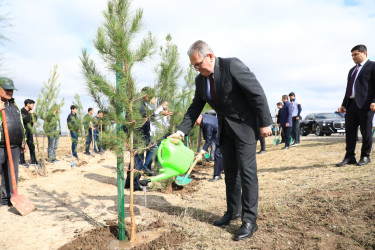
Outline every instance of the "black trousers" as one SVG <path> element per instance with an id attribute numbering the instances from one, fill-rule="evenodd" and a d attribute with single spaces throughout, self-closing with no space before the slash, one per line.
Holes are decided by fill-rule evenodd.
<path id="1" fill-rule="evenodd" d="M 245 143 L 239 138 L 236 135 L 227 122 L 224 120 L 220 141 L 220 148 L 223 158 L 223 165 L 225 173 L 226 194 L 227 204 L 227 212 L 235 214 L 240 214 L 242 208 L 242 220 L 245 222 L 255 222 L 258 215 L 258 182 L 257 173 L 256 150 L 256 141 L 250 144 Z"/>
<path id="2" fill-rule="evenodd" d="M 0 147 L 0 165 L 1 187 L 1 197 L 2 201 L 9 201 L 11 197 L 13 194 L 13 189 L 11 176 L 9 164 L 9 160 L 7 151 L 5 147 Z M 11 148 L 12 157 L 13 161 L 14 169 L 15 172 L 16 182 L 18 182 L 18 169 L 20 153 L 20 147 L 13 147 L 15 148 Z"/>
<path id="3" fill-rule="evenodd" d="M 27 140 L 27 142 L 26 140 L 30 154 L 31 163 L 34 163 L 36 160 L 35 151 L 35 147 L 33 139 L 33 134 L 31 133 L 27 133 L 27 131 L 25 135 Z M 21 153 L 20 156 L 20 161 L 21 163 L 25 163 L 25 157 L 24 153 Z"/>
<path id="4" fill-rule="evenodd" d="M 260 145 L 261 145 L 260 151 L 266 151 L 266 147 L 265 138 L 261 136 L 259 136 Z"/>
<path id="5" fill-rule="evenodd" d="M 284 132 L 285 136 L 285 146 L 288 147 L 290 146 L 290 142 L 291 138 L 292 127 L 282 127 L 282 132 Z"/>
<path id="6" fill-rule="evenodd" d="M 345 123 L 346 131 L 346 153 L 345 158 L 350 158 L 355 157 L 356 138 L 359 125 L 362 136 L 362 140 L 361 157 L 369 157 L 371 152 L 372 146 L 372 121 L 374 116 L 374 112 L 370 110 L 360 110 L 357 106 L 354 99 L 350 99 L 346 108 Z"/>
<path id="7" fill-rule="evenodd" d="M 215 148 L 214 155 L 215 153 L 214 160 L 214 176 L 220 176 L 222 171 L 223 171 L 223 163 L 221 151 L 219 146 L 215 144 L 216 147 Z"/>

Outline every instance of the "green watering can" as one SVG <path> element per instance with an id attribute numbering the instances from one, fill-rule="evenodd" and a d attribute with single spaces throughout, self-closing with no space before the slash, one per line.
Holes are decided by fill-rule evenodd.
<path id="1" fill-rule="evenodd" d="M 163 168 L 159 170 L 160 174 L 149 179 L 141 180 L 140 183 L 143 186 L 147 186 L 148 183 L 158 181 L 179 175 L 185 174 L 189 170 L 190 166 L 194 159 L 194 152 L 190 149 L 183 145 L 182 141 L 172 138 L 167 138 L 162 141 L 158 149 L 157 155 L 159 162 Z"/>

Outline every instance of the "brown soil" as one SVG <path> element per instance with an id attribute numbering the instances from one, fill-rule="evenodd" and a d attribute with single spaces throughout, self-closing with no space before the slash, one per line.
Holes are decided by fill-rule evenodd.
<path id="1" fill-rule="evenodd" d="M 107 249 L 111 241 L 118 239 L 118 229 L 117 225 L 107 226 L 97 227 L 85 233 L 81 234 L 77 234 L 74 240 L 67 244 L 59 248 L 59 250 L 94 249 Z M 161 234 L 158 238 L 151 241 L 142 243 L 141 246 L 138 246 L 131 248 L 135 250 L 152 249 L 175 249 L 184 242 L 185 236 L 179 227 L 173 227 L 165 225 L 163 220 L 160 219 L 146 226 L 138 227 L 136 232 L 154 231 L 155 229 L 162 228 L 166 231 Z M 129 234 L 126 230 L 126 237 L 129 241 Z M 130 228 L 130 224 L 125 227 Z"/>

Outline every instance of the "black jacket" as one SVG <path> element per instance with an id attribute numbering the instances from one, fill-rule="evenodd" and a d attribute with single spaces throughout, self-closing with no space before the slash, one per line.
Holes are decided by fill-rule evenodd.
<path id="1" fill-rule="evenodd" d="M 24 108 L 21 109 L 21 110 L 23 122 L 27 134 L 31 133 L 30 126 L 33 127 L 32 115 Z"/>
<path id="2" fill-rule="evenodd" d="M 356 79 L 355 86 L 355 102 L 358 108 L 362 110 L 370 110 L 370 104 L 375 102 L 375 62 L 368 60 L 363 66 Z M 342 106 L 347 107 L 348 101 L 349 99 L 346 94 L 343 99 Z M 348 85 L 352 74 L 356 67 L 353 67 L 349 72 L 347 80 Z"/>
<path id="3" fill-rule="evenodd" d="M 215 94 L 217 103 L 212 102 L 208 97 L 207 90 L 207 77 L 200 74 L 195 78 L 196 86 L 195 95 L 193 101 L 184 117 L 185 118 L 178 129 L 186 134 L 189 133 L 199 115 L 207 102 L 216 112 L 218 117 L 219 133 L 219 139 L 224 120 L 228 123 L 239 138 L 247 143 L 255 143 L 259 133 L 256 123 L 258 118 L 260 127 L 266 127 L 272 124 L 268 103 L 263 89 L 255 76 L 243 62 L 236 58 L 223 58 L 215 57 L 214 78 Z"/>
<path id="4" fill-rule="evenodd" d="M 5 102 L 5 115 L 6 117 L 8 130 L 9 134 L 10 144 L 12 148 L 21 146 L 22 142 L 24 139 L 24 129 L 23 124 L 21 120 L 21 115 L 19 110 L 14 101 L 14 99 L 8 100 L 10 101 Z M 0 147 L 5 147 L 5 138 L 3 126 L 3 120 L 1 116 L 0 130 L 1 134 L 0 135 Z"/>

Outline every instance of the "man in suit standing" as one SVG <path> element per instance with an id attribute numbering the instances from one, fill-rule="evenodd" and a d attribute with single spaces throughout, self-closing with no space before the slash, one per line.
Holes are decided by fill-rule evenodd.
<path id="1" fill-rule="evenodd" d="M 335 165 L 339 167 L 349 164 L 356 164 L 360 166 L 368 164 L 370 161 L 370 154 L 372 147 L 372 124 L 375 108 L 375 62 L 371 61 L 367 59 L 367 49 L 365 45 L 357 45 L 351 49 L 352 58 L 356 65 L 349 71 L 346 90 L 342 105 L 338 110 L 341 114 L 346 111 L 345 119 L 346 133 L 346 153 L 343 161 Z M 360 161 L 357 163 L 355 158 L 356 136 L 359 125 L 362 136 L 362 144 Z"/>
<path id="2" fill-rule="evenodd" d="M 196 77 L 196 88 L 194 98 L 184 117 L 178 131 L 169 137 L 182 138 L 189 133 L 199 115 L 207 102 L 217 112 L 219 129 L 219 143 L 223 158 L 223 164 L 225 175 L 227 210 L 222 218 L 213 223 L 217 226 L 229 225 L 230 221 L 242 216 L 242 225 L 236 234 L 233 240 L 241 240 L 251 237 L 258 228 L 256 223 L 258 203 L 258 187 L 256 153 L 256 142 L 259 135 L 266 137 L 272 134 L 270 126 L 272 122 L 266 97 L 262 87 L 255 76 L 243 62 L 236 58 L 224 58 L 216 57 L 206 42 L 200 40 L 191 45 L 188 54 L 192 67 L 201 73 Z M 257 118 L 261 129 L 257 129 Z"/>
<path id="3" fill-rule="evenodd" d="M 285 134 L 285 145 L 282 149 L 284 150 L 289 149 L 290 145 L 291 132 L 292 130 L 293 122 L 292 118 L 293 108 L 292 104 L 288 101 L 288 96 L 283 94 L 282 99 L 283 105 L 281 109 L 279 120 L 279 127 L 281 127 Z"/>
<path id="4" fill-rule="evenodd" d="M 204 141 L 205 139 L 205 143 L 201 151 L 201 152 L 204 156 L 205 152 L 207 152 L 209 147 L 213 144 L 215 144 L 214 159 L 214 173 L 213 178 L 209 180 L 209 181 L 213 182 L 222 179 L 221 174 L 223 170 L 222 155 L 220 150 L 217 135 L 218 137 L 218 121 L 216 116 L 205 114 L 199 116 L 195 123 L 196 125 L 200 125 L 200 129 L 202 129 L 203 135 Z"/>

